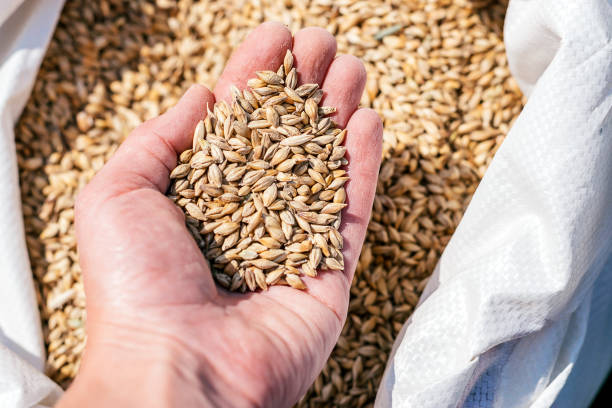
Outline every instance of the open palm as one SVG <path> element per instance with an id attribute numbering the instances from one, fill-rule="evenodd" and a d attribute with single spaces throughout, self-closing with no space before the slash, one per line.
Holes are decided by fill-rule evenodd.
<path id="1" fill-rule="evenodd" d="M 372 110 L 357 108 L 365 82 L 365 71 L 359 59 L 349 56 L 336 57 L 336 43 L 332 36 L 322 29 L 310 28 L 299 31 L 294 38 L 283 25 L 267 22 L 254 30 L 231 58 L 213 93 L 203 86 L 193 86 L 176 106 L 163 115 L 142 125 L 127 139 L 109 162 L 80 195 L 76 209 L 78 242 L 87 295 L 88 341 L 82 371 L 109 369 L 124 381 L 122 389 L 115 389 L 117 403 L 130 401 L 128 396 L 146 385 L 146 376 L 156 376 L 181 391 L 162 396 L 160 404 L 183 406 L 289 406 L 303 394 L 321 370 L 339 335 L 346 316 L 350 285 L 366 230 L 375 189 L 380 156 L 382 132 L 380 119 Z M 341 230 L 344 240 L 345 271 L 324 271 L 315 278 L 303 277 L 308 289 L 304 291 L 277 285 L 264 292 L 247 294 L 229 293 L 215 286 L 207 263 L 185 226 L 183 213 L 164 195 L 169 183 L 169 171 L 176 164 L 177 154 L 189 147 L 195 126 L 215 100 L 230 99 L 230 85 L 241 87 L 259 70 L 277 70 L 288 48 L 293 50 L 300 83 L 317 82 L 325 92 L 324 104 L 337 107 L 337 111 L 332 117 L 339 127 L 348 129 L 346 144 L 350 180 L 346 186 L 348 207 L 343 212 Z M 127 365 L 142 368 L 130 376 Z M 147 390 L 154 394 L 162 390 Z"/>

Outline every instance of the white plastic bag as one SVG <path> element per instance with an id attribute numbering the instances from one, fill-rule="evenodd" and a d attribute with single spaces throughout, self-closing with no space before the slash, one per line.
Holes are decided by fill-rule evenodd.
<path id="1" fill-rule="evenodd" d="M 510 68 L 529 100 L 488 169 L 461 222 L 444 253 L 418 307 L 405 326 L 402 337 L 398 338 L 377 397 L 376 407 L 551 407 L 587 407 L 612 364 L 612 212 L 612 2 L 605 0 L 512 0 L 505 20 L 505 38 Z"/>
<path id="2" fill-rule="evenodd" d="M 13 128 L 27 100 L 56 22 L 63 0 L 3 0 L 0 9 L 0 198 L 0 296 L 1 301 L 0 316 L 0 408 L 42 406 L 50 408 L 61 394 L 61 389 L 42 373 L 44 366 L 45 354 L 37 305 L 24 235 Z"/>

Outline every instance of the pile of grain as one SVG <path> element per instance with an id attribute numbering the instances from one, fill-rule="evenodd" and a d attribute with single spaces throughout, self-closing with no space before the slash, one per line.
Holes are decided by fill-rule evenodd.
<path id="1" fill-rule="evenodd" d="M 168 196 L 185 212 L 187 228 L 210 263 L 214 280 L 229 291 L 266 290 L 269 285 L 283 284 L 298 289 L 307 289 L 299 275 L 317 276 L 317 269 L 344 270 L 343 239 L 338 230 L 341 223 L 341 211 L 345 208 L 347 171 L 341 167 L 348 165 L 343 144 L 347 131 L 339 129 L 327 115 L 336 112 L 335 107 L 319 106 L 324 93 L 316 83 L 298 85 L 298 77 L 292 52 L 288 50 L 278 71 L 257 71 L 257 78 L 248 79 L 248 89 L 240 90 L 232 85 L 232 103 L 219 101 L 196 126 L 191 147 L 181 153 L 177 164 L 170 174 L 171 183 Z"/>
<path id="2" fill-rule="evenodd" d="M 284 21 L 293 32 L 310 25 L 322 26 L 337 36 L 339 53 L 351 53 L 363 59 L 369 76 L 361 104 L 376 109 L 384 120 L 384 154 L 372 218 L 355 277 L 347 325 L 326 367 L 299 406 L 371 406 L 395 335 L 414 307 L 425 284 L 492 157 L 522 106 L 522 97 L 508 70 L 501 33 L 505 2 L 458 0 L 286 0 L 281 3 L 272 0 L 202 1 L 101 1 L 68 0 L 39 74 L 32 95 L 16 129 L 24 215 L 33 273 L 38 284 L 48 359 L 48 373 L 65 387 L 76 373 L 84 343 L 84 298 L 74 236 L 72 207 L 76 194 L 114 152 L 120 142 L 135 126 L 171 107 L 192 82 L 213 86 L 231 52 L 249 30 L 265 20 Z"/>

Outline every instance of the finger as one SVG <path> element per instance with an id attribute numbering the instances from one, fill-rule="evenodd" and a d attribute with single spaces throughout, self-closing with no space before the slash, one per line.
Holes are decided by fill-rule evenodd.
<path id="1" fill-rule="evenodd" d="M 372 205 L 375 193 L 382 152 L 382 121 L 374 110 L 366 108 L 361 108 L 354 113 L 347 124 L 346 157 L 349 162 L 347 169 L 349 179 L 345 185 L 348 205 L 342 215 L 342 223 L 340 231 L 344 239 L 343 253 L 345 260 L 345 272 L 350 282 L 352 280 L 365 236 L 371 212 Z"/>
<path id="2" fill-rule="evenodd" d="M 307 83 L 313 83 L 322 84 L 326 73 L 336 54 L 337 46 L 335 39 L 330 33 L 323 29 L 318 27 L 308 27 L 297 32 L 294 37 L 292 50 L 294 57 L 294 64 L 298 73 L 298 81 L 300 84 Z"/>
<path id="3" fill-rule="evenodd" d="M 349 55 L 343 55 L 336 58 L 331 64 L 328 70 L 322 86 L 324 92 L 324 96 L 321 105 L 331 106 L 337 109 L 336 113 L 330 116 L 341 128 L 344 128 L 357 108 L 362 95 L 366 80 L 366 72 L 362 62 L 356 57 Z"/>
<path id="4" fill-rule="evenodd" d="M 345 185 L 347 196 L 347 207 L 342 214 L 342 224 L 340 230 L 343 237 L 344 272 L 338 271 L 323 271 L 315 278 L 303 277 L 304 281 L 308 287 L 308 292 L 335 312 L 341 320 L 345 317 L 349 299 L 349 289 L 353 278 L 370 217 L 372 205 L 375 193 L 382 149 L 382 123 L 376 112 L 370 109 L 359 109 L 352 116 L 347 124 L 346 155 L 349 162 L 347 169 L 349 180 Z"/>
<path id="5" fill-rule="evenodd" d="M 216 85 L 214 92 L 216 99 L 230 101 L 230 86 L 234 85 L 241 89 L 245 88 L 247 79 L 254 77 L 256 71 L 267 70 L 276 71 L 283 61 L 287 49 L 291 49 L 292 39 L 290 31 L 282 24 L 275 22 L 269 22 L 262 24 L 252 31 L 244 41 L 232 55 Z"/>

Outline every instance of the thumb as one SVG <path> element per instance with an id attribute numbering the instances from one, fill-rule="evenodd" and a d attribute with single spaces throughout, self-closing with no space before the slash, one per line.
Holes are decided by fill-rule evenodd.
<path id="1" fill-rule="evenodd" d="M 203 86 L 192 86 L 175 106 L 163 115 L 140 126 L 128 137 L 115 154 L 78 197 L 75 207 L 75 227 L 89 309 L 98 307 L 123 309 L 127 306 L 174 304 L 185 302 L 197 302 L 216 292 L 206 261 L 185 227 L 183 215 L 164 194 L 169 182 L 169 172 L 175 166 L 178 153 L 190 146 L 194 129 L 198 121 L 204 117 L 206 104 L 213 105 L 215 97 Z"/>
<path id="2" fill-rule="evenodd" d="M 153 188 L 165 193 L 169 181 L 169 173 L 176 163 L 177 155 L 191 145 L 193 132 L 198 121 L 204 118 L 207 104 L 212 108 L 214 101 L 214 96 L 206 87 L 199 85 L 193 85 L 183 96 L 175 106 L 162 115 L 146 122 L 135 129 L 109 161 L 88 186 L 87 190 L 95 190 L 97 199 L 105 198 L 139 188 Z M 100 183 L 105 185 L 102 191 L 98 191 Z"/>

